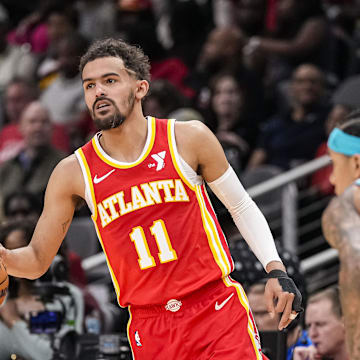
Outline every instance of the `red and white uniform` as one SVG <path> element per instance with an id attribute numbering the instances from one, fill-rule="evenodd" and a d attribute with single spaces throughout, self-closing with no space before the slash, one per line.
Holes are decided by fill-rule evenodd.
<path id="1" fill-rule="evenodd" d="M 221 229 L 207 195 L 204 184 L 195 184 L 185 173 L 182 160 L 179 155 L 176 146 L 174 128 L 175 120 L 165 120 L 148 117 L 148 133 L 146 143 L 142 153 L 137 160 L 131 163 L 119 162 L 105 153 L 99 142 L 100 134 L 96 134 L 93 139 L 75 152 L 82 169 L 86 185 L 86 197 L 99 238 L 106 256 L 108 265 L 120 305 L 137 309 L 142 306 L 159 305 L 165 312 L 170 313 L 179 306 L 178 300 L 170 301 L 172 299 L 182 299 L 200 290 L 209 284 L 221 282 L 223 287 L 234 291 L 244 309 L 246 321 L 245 331 L 255 335 L 256 329 L 251 318 L 247 300 L 240 285 L 232 281 L 228 276 L 233 270 L 233 264 L 225 237 Z M 252 339 L 254 348 L 258 348 Z M 162 304 L 169 304 L 166 309 Z"/>
<path id="2" fill-rule="evenodd" d="M 97 136 L 75 153 L 85 170 L 93 208 L 93 219 L 110 268 L 119 302 L 121 306 L 159 304 L 163 303 L 174 297 L 182 297 L 212 281 L 229 275 L 234 268 L 226 241 L 207 196 L 204 185 L 192 185 L 182 173 L 174 139 L 174 121 L 159 120 L 150 117 L 148 136 L 144 150 L 138 160 L 132 163 L 122 163 L 111 158 L 102 150 Z"/>

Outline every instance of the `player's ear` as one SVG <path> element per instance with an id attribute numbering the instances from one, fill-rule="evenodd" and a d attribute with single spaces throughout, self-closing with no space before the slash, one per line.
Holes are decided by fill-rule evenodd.
<path id="1" fill-rule="evenodd" d="M 360 178 L 360 154 L 356 154 L 352 156 L 353 160 L 353 164 L 354 174 L 356 177 L 356 178 Z"/>
<path id="2" fill-rule="evenodd" d="M 144 80 L 138 80 L 137 82 L 137 86 L 135 92 L 135 98 L 139 100 L 143 99 L 146 95 L 147 94 L 149 89 L 149 85 L 148 81 Z"/>

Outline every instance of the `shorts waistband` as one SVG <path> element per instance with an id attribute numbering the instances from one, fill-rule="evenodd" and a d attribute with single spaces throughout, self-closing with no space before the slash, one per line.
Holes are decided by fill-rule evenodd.
<path id="1" fill-rule="evenodd" d="M 222 279 L 219 279 L 205 285 L 199 289 L 181 298 L 173 299 L 169 299 L 167 303 L 156 305 L 137 306 L 133 305 L 130 306 L 130 310 L 133 316 L 140 318 L 149 317 L 163 313 L 165 314 L 178 313 L 204 300 L 209 298 L 212 294 L 225 287 L 224 283 Z"/>

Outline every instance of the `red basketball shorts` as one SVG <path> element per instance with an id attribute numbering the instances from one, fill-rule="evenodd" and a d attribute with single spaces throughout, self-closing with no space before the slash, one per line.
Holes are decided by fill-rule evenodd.
<path id="1" fill-rule="evenodd" d="M 227 277 L 207 285 L 193 293 L 183 298 L 169 300 L 167 304 L 154 306 L 134 307 L 129 307 L 130 317 L 128 325 L 128 335 L 134 360 L 236 360 L 267 359 L 261 353 L 259 337 L 248 303 L 247 297 L 241 285 L 230 278 Z"/>

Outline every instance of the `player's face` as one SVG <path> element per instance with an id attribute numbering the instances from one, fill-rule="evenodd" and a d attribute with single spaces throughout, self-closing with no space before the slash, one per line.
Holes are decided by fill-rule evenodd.
<path id="1" fill-rule="evenodd" d="M 248 298 L 252 313 L 254 317 L 257 327 L 259 331 L 276 331 L 278 327 L 279 320 L 278 316 L 271 318 L 269 312 L 268 312 L 264 294 L 260 293 L 250 292 L 248 294 Z"/>
<path id="2" fill-rule="evenodd" d="M 332 164 L 333 168 L 330 177 L 330 183 L 334 186 L 336 195 L 341 195 L 345 190 L 349 186 L 355 181 L 357 177 L 354 173 L 354 165 L 351 158 L 340 153 L 335 152 L 329 149 L 329 153 L 332 160 Z"/>
<path id="3" fill-rule="evenodd" d="M 82 76 L 83 80 L 83 86 L 86 104 L 93 119 L 98 128 L 102 130 L 106 130 L 119 127 L 130 114 L 133 110 L 135 102 L 135 94 L 136 80 L 129 70 L 125 69 L 122 59 L 114 57 L 106 57 L 97 59 L 86 64 L 83 70 Z"/>
<path id="4" fill-rule="evenodd" d="M 230 76 L 225 76 L 218 80 L 218 81 L 214 88 L 214 92 L 212 100 L 212 105 L 214 110 L 217 115 L 221 116 L 235 114 L 237 115 L 241 108 L 243 104 L 243 99 L 241 91 L 235 80 Z"/>
<path id="5" fill-rule="evenodd" d="M 23 230 L 22 230 L 18 229 L 20 230 L 15 230 L 11 231 L 4 241 L 4 245 L 6 248 L 11 250 L 26 246 L 27 245 L 27 241 L 26 243 L 25 238 Z"/>
<path id="6" fill-rule="evenodd" d="M 337 318 L 333 312 L 331 301 L 327 299 L 323 299 L 319 301 L 308 305 L 306 310 L 305 321 L 311 339 L 317 349 L 318 353 L 324 356 L 333 357 L 345 344 L 345 332 L 343 323 L 341 319 Z"/>

